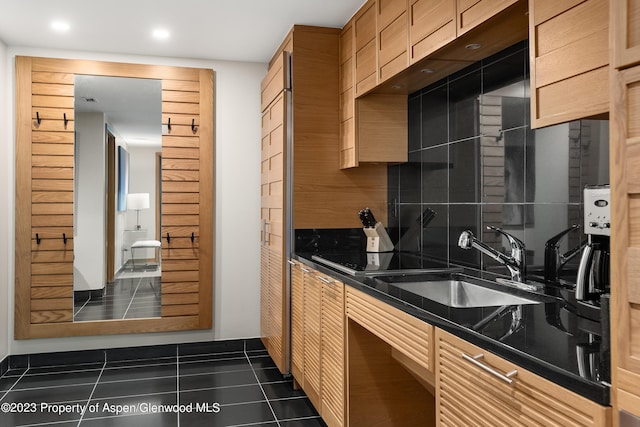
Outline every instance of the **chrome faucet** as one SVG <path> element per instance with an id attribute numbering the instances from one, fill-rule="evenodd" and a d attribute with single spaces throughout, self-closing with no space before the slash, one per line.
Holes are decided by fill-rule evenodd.
<path id="1" fill-rule="evenodd" d="M 509 271 L 511 275 L 511 280 L 518 282 L 522 282 L 526 271 L 526 261 L 525 244 L 520 240 L 508 233 L 497 227 L 491 226 L 487 226 L 487 228 L 501 234 L 507 238 L 511 247 L 511 254 L 509 256 L 489 246 L 476 238 L 470 230 L 463 231 L 459 238 L 458 244 L 461 249 L 469 249 L 474 248 L 495 260 L 505 266 Z"/>

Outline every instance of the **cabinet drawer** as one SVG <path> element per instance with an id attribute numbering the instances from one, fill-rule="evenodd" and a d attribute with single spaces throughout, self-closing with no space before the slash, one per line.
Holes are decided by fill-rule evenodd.
<path id="1" fill-rule="evenodd" d="M 348 318 L 353 320 L 372 333 L 428 371 L 433 371 L 433 326 L 426 323 L 385 303 L 381 302 L 366 294 L 351 288 L 346 289 L 346 313 Z"/>
<path id="2" fill-rule="evenodd" d="M 521 368 L 516 365 L 441 330 L 436 328 L 436 421 L 439 426 L 480 425 L 511 426 L 521 425 L 568 426 L 609 426 L 610 408 L 601 406 Z"/>

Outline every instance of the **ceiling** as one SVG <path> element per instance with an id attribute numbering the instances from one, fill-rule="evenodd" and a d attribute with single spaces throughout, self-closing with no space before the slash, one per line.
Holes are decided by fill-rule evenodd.
<path id="1" fill-rule="evenodd" d="M 0 0 L 0 38 L 6 45 L 109 53 L 258 62 L 267 62 L 293 24 L 314 25 L 341 28 L 362 4 L 364 0 L 117 0 L 102 1 L 88 0 Z M 168 39 L 158 40 L 151 36 L 152 31 L 161 28 L 171 33 Z M 57 32 L 50 27 L 53 21 L 64 21 L 70 26 L 67 31 Z"/>

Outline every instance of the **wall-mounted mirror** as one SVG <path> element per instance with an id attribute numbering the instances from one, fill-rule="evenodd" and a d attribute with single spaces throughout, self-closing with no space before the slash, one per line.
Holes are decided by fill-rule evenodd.
<path id="1" fill-rule="evenodd" d="M 85 321 L 161 317 L 161 234 L 159 221 L 161 204 L 162 96 L 161 80 L 87 75 L 76 75 L 74 81 L 75 148 L 74 181 L 74 321 Z"/>
<path id="2" fill-rule="evenodd" d="M 213 103 L 213 70 L 44 58 L 16 57 L 16 234 L 15 335 L 17 339 L 29 338 L 204 329 L 212 327 L 214 174 Z"/>

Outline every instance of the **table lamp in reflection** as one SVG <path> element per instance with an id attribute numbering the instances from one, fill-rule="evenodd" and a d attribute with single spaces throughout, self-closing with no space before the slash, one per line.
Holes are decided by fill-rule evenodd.
<path id="1" fill-rule="evenodd" d="M 148 209 L 150 206 L 149 197 L 149 193 L 129 193 L 127 196 L 127 210 L 136 210 L 137 214 L 136 218 L 136 231 L 141 229 L 140 223 L 140 219 L 139 214 L 141 209 Z"/>

